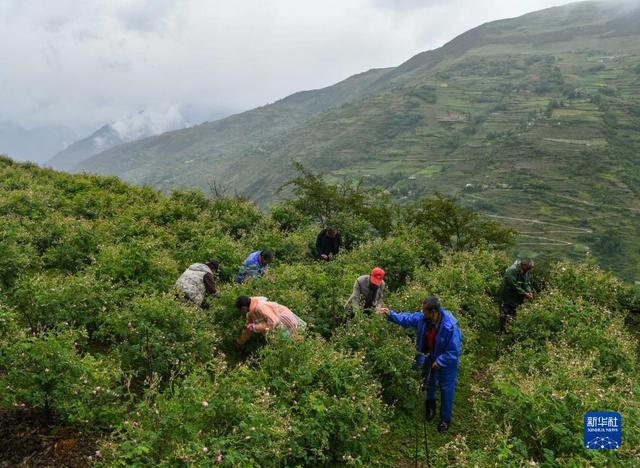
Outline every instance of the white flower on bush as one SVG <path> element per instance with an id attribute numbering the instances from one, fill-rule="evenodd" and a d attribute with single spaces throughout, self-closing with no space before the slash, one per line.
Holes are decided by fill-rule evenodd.
<path id="1" fill-rule="evenodd" d="M 202 447 L 204 448 L 202 449 L 204 453 L 208 453 L 209 450 L 208 447 L 204 446 L 206 447 Z"/>
<path id="2" fill-rule="evenodd" d="M 203 408 L 205 409 L 208 408 L 209 405 L 207 401 L 205 400 L 206 401 L 202 401 L 202 404 L 201 402 Z"/>

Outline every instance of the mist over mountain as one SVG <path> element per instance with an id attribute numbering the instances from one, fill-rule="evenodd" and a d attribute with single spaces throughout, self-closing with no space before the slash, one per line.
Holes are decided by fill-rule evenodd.
<path id="1" fill-rule="evenodd" d="M 79 138 L 77 131 L 63 126 L 44 126 L 31 129 L 27 129 L 15 123 L 8 121 L 0 122 L 0 154 L 6 154 L 19 161 L 29 161 L 37 163 L 43 163 L 56 153 L 66 148 L 72 143 Z"/>
<path id="2" fill-rule="evenodd" d="M 153 110 L 141 111 L 103 126 L 88 137 L 78 141 L 53 156 L 46 164 L 57 169 L 70 171 L 78 164 L 96 154 L 121 144 L 134 141 L 151 136 L 186 127 L 188 123 L 177 107 L 173 106 L 163 111 Z"/>

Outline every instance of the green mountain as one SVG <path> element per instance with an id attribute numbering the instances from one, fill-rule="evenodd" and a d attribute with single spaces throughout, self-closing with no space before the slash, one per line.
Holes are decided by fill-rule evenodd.
<path id="1" fill-rule="evenodd" d="M 368 183 L 388 190 L 400 199 L 409 199 L 436 191 L 459 196 L 460 202 L 520 229 L 519 254 L 553 253 L 576 257 L 592 255 L 627 279 L 640 277 L 640 170 L 638 164 L 640 145 L 640 7 L 619 3 L 583 2 L 536 12 L 517 18 L 488 23 L 464 33 L 439 49 L 421 53 L 396 68 L 368 71 L 325 89 L 295 94 L 270 105 L 214 122 L 116 147 L 82 163 L 76 169 L 119 176 L 128 181 L 167 189 L 175 187 L 204 187 L 214 181 L 246 193 L 263 205 L 273 200 L 281 184 L 292 176 L 294 159 L 330 178 L 363 178 Z"/>

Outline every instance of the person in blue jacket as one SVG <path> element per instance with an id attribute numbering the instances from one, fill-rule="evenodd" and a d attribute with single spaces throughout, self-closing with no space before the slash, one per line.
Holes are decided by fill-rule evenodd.
<path id="1" fill-rule="evenodd" d="M 454 395 L 458 371 L 458 366 L 461 349 L 462 336 L 456 320 L 450 312 L 441 307 L 439 299 L 432 295 L 423 300 L 422 310 L 414 313 L 400 313 L 387 309 L 381 309 L 382 313 L 386 315 L 389 321 L 406 328 L 413 328 L 417 330 L 416 343 L 416 360 L 413 368 L 423 368 L 424 384 L 427 390 L 425 419 L 430 420 L 434 418 L 436 410 L 436 386 L 439 386 L 441 399 L 439 432 L 447 432 L 451 421 Z"/>
<path id="2" fill-rule="evenodd" d="M 273 259 L 273 252 L 264 250 L 266 251 L 257 251 L 250 254 L 244 261 L 237 274 L 236 279 L 237 283 L 244 283 L 247 279 L 263 275 L 268 270 L 269 266 Z"/>

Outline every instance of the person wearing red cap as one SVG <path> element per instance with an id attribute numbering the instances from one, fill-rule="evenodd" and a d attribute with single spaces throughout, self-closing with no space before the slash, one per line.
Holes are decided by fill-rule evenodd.
<path id="1" fill-rule="evenodd" d="M 379 307 L 384 306 L 383 299 L 385 284 L 384 279 L 385 273 L 383 269 L 379 267 L 374 267 L 370 275 L 362 275 L 355 281 L 352 293 L 345 305 L 345 309 L 349 311 L 351 315 L 358 309 L 363 308 L 368 312 Z"/>

